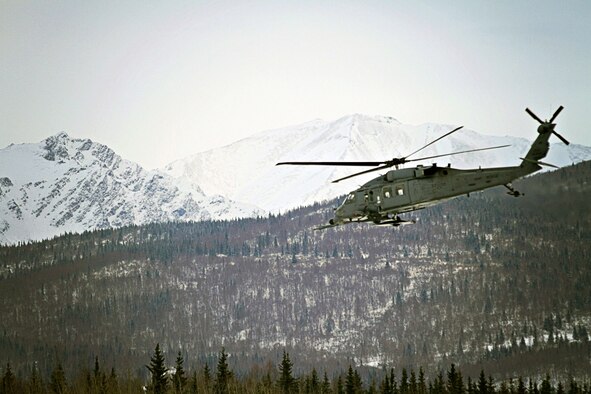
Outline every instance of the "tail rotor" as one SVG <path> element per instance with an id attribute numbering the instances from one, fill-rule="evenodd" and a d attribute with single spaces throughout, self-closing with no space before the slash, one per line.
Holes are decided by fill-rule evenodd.
<path id="1" fill-rule="evenodd" d="M 556 131 L 554 129 L 555 125 L 554 121 L 556 118 L 564 108 L 563 106 L 559 106 L 550 119 L 550 120 L 543 121 L 528 108 L 524 110 L 534 119 L 539 122 L 541 126 L 539 129 L 541 133 L 548 129 L 550 130 L 550 132 L 560 139 L 564 144 L 568 145 L 571 143 L 567 140 Z"/>

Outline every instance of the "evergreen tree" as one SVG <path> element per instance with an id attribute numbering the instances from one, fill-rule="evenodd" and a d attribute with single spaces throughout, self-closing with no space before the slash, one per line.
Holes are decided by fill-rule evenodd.
<path id="1" fill-rule="evenodd" d="M 323 379 L 321 386 L 321 393 L 324 394 L 328 394 L 332 393 L 330 382 L 328 378 L 327 372 L 325 370 L 324 374 Z"/>
<path id="2" fill-rule="evenodd" d="M 425 380 L 425 376 L 424 371 L 422 367 L 420 367 L 419 370 L 418 389 L 418 394 L 426 394 L 427 392 L 427 386 Z"/>
<path id="3" fill-rule="evenodd" d="M 58 394 L 62 394 L 67 392 L 67 383 L 65 375 L 61 362 L 58 363 L 54 370 L 52 371 L 50 379 L 50 389 L 53 393 Z"/>
<path id="4" fill-rule="evenodd" d="M 345 382 L 345 394 L 357 394 L 363 392 L 363 386 L 361 378 L 357 370 L 354 370 L 350 364 L 348 371 Z"/>
<path id="5" fill-rule="evenodd" d="M 402 370 L 400 382 L 399 389 L 400 394 L 407 394 L 409 393 L 408 374 L 406 368 L 403 368 Z"/>
<path id="6" fill-rule="evenodd" d="M 579 331 L 579 338 L 584 342 L 582 343 L 587 343 L 589 340 L 589 335 L 587 330 L 585 326 L 581 326 L 580 324 L 579 328 L 578 333 Z"/>
<path id="7" fill-rule="evenodd" d="M 182 393 L 186 385 L 187 379 L 183 366 L 184 360 L 180 351 L 179 350 L 176 360 L 175 367 L 175 371 L 172 377 L 173 386 L 175 393 Z"/>
<path id="8" fill-rule="evenodd" d="M 31 373 L 28 383 L 28 392 L 32 394 L 37 393 L 45 393 L 43 380 L 39 374 L 38 369 L 36 364 L 34 364 Z"/>
<path id="9" fill-rule="evenodd" d="M 206 391 L 207 389 L 208 391 L 212 380 L 211 373 L 210 369 L 207 363 L 206 363 L 203 368 L 203 379 Z"/>
<path id="10" fill-rule="evenodd" d="M 310 383 L 309 388 L 311 393 L 316 393 L 319 391 L 320 387 L 320 383 L 317 372 L 315 368 L 313 368 L 312 371 L 310 379 Z"/>
<path id="11" fill-rule="evenodd" d="M 229 368 L 227 361 L 228 356 L 223 347 L 219 356 L 217 367 L 216 377 L 216 381 L 214 387 L 214 392 L 217 394 L 225 394 L 229 392 L 229 384 L 232 374 Z"/>
<path id="12" fill-rule="evenodd" d="M 550 383 L 550 376 L 548 375 L 547 374 L 545 378 L 542 382 L 540 388 L 540 394 L 552 394 L 554 391 Z"/>
<path id="13" fill-rule="evenodd" d="M 367 394 L 377 394 L 378 392 L 376 386 L 375 380 L 372 379 L 372 380 L 369 385 L 367 392 Z"/>
<path id="14" fill-rule="evenodd" d="M 6 368 L 6 370 L 2 378 L 1 385 L 1 392 L 4 393 L 12 393 L 16 392 L 17 388 L 16 387 L 16 379 L 12 371 L 9 363 L 7 363 Z"/>
<path id="15" fill-rule="evenodd" d="M 480 394 L 487 394 L 488 392 L 488 387 L 486 377 L 484 371 L 485 370 L 481 370 L 478 381 L 477 386 L 477 392 Z"/>
<path id="16" fill-rule="evenodd" d="M 354 382 L 355 392 L 358 393 L 362 393 L 363 391 L 363 383 L 360 375 L 356 369 L 354 371 Z"/>
<path id="17" fill-rule="evenodd" d="M 455 364 L 452 363 L 450 369 L 448 373 L 448 378 L 447 387 L 449 394 L 463 394 L 465 390 L 464 391 L 464 386 L 462 377 L 460 372 L 456 371 Z"/>
<path id="18" fill-rule="evenodd" d="M 190 389 L 190 393 L 197 393 L 198 389 L 198 380 L 197 371 L 194 371 L 190 380 L 189 385 Z"/>
<path id="19" fill-rule="evenodd" d="M 95 356 L 95 366 L 94 364 L 93 374 L 91 382 L 91 386 L 93 391 L 99 393 L 105 393 L 108 391 L 107 387 L 107 383 L 105 374 L 101 371 L 98 356 Z"/>
<path id="20" fill-rule="evenodd" d="M 295 379 L 292 375 L 292 369 L 293 365 L 289 358 L 289 354 L 284 350 L 281 364 L 279 366 L 279 378 L 277 384 L 282 393 L 290 393 L 295 390 L 296 383 Z"/>
<path id="21" fill-rule="evenodd" d="M 345 390 L 346 394 L 356 394 L 355 383 L 353 368 L 350 364 L 349 367 L 345 382 Z"/>
<path id="22" fill-rule="evenodd" d="M 390 389 L 392 394 L 397 394 L 398 392 L 398 384 L 397 382 L 395 373 L 394 368 L 391 368 L 390 371 Z"/>
<path id="23" fill-rule="evenodd" d="M 107 382 L 107 393 L 115 393 L 119 391 L 118 377 L 113 366 Z"/>
<path id="24" fill-rule="evenodd" d="M 565 394 L 564 387 L 562 383 L 562 382 L 559 381 L 556 388 L 556 394 Z"/>
<path id="25" fill-rule="evenodd" d="M 569 385 L 569 387 L 568 394 L 579 394 L 581 391 L 577 384 L 575 380 L 571 378 Z"/>
<path id="26" fill-rule="evenodd" d="M 345 394 L 344 388 L 341 375 L 339 376 L 337 380 L 336 389 L 336 394 Z"/>
<path id="27" fill-rule="evenodd" d="M 433 384 L 433 388 L 432 393 L 435 394 L 442 394 L 446 392 L 446 389 L 442 371 L 440 371 L 437 376 Z"/>
<path id="28" fill-rule="evenodd" d="M 388 374 L 386 373 L 382 382 L 380 386 L 380 393 L 383 394 L 393 394 L 391 388 L 390 380 Z"/>
<path id="29" fill-rule="evenodd" d="M 412 394 L 417 394 L 418 392 L 418 385 L 415 372 L 411 369 L 410 377 L 409 382 L 409 392 Z"/>
<path id="30" fill-rule="evenodd" d="M 95 356 L 95 363 L 93 373 L 94 379 L 96 384 L 99 382 L 100 378 L 100 367 L 99 363 L 98 356 Z"/>
<path id="31" fill-rule="evenodd" d="M 525 394 L 527 393 L 525 385 L 523 380 L 521 376 L 518 379 L 517 390 L 517 394 Z"/>
<path id="32" fill-rule="evenodd" d="M 494 380 L 492 376 L 490 374 L 488 379 L 487 386 L 487 390 L 489 394 L 493 394 L 495 393 Z"/>
<path id="33" fill-rule="evenodd" d="M 162 394 L 166 392 L 168 384 L 167 374 L 168 370 L 165 366 L 165 360 L 158 343 L 156 346 L 154 353 L 150 361 L 150 365 L 146 366 L 151 374 L 151 381 L 149 387 L 150 391 L 155 394 Z"/>

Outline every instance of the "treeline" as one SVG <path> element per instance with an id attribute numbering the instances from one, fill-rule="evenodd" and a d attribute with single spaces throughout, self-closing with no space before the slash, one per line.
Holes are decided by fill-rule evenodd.
<path id="1" fill-rule="evenodd" d="M 542 380 L 520 377 L 499 382 L 482 370 L 477 379 L 465 378 L 460 369 L 453 364 L 445 371 L 440 371 L 435 377 L 427 378 L 422 367 L 417 370 L 402 368 L 399 372 L 393 368 L 377 370 L 364 381 L 357 369 L 350 365 L 347 370 L 330 377 L 326 371 L 319 372 L 315 367 L 307 373 L 296 375 L 289 354 L 284 350 L 280 363 L 275 366 L 269 362 L 263 366 L 255 366 L 246 374 L 238 375 L 233 372 L 228 361 L 229 356 L 222 347 L 214 371 L 207 363 L 200 369 L 191 371 L 186 369 L 184 359 L 179 350 L 173 367 L 166 367 L 166 361 L 158 343 L 146 368 L 147 376 L 119 375 L 114 368 L 103 370 L 97 356 L 93 368 L 76 371 L 69 380 L 62 365 L 58 362 L 48 379 L 44 379 L 34 367 L 28 377 L 15 376 L 8 363 L 4 369 L 0 387 L 0 394 L 25 393 L 54 393 L 58 394 L 79 393 L 97 394 L 102 393 L 134 393 L 147 392 L 157 394 L 187 394 L 200 393 L 223 394 L 229 393 L 333 394 L 525 394 L 590 394 L 591 388 L 590 382 L 578 382 L 572 378 L 567 382 L 552 380 L 548 374 Z"/>
<path id="2" fill-rule="evenodd" d="M 336 246 L 320 250 L 318 245 L 313 245 L 308 232 L 299 233 L 301 229 L 322 224 L 322 219 L 316 214 L 317 210 L 327 211 L 339 202 L 337 198 L 331 202 L 298 209 L 285 214 L 269 215 L 265 217 L 219 221 L 153 223 L 141 226 L 135 225 L 112 229 L 89 231 L 79 234 L 67 233 L 57 238 L 39 242 L 25 242 L 7 246 L 0 245 L 0 280 L 12 278 L 39 271 L 50 266 L 68 265 L 82 261 L 111 259 L 115 256 L 121 258 L 141 258 L 168 263 L 183 256 L 223 256 L 259 257 L 269 253 L 292 256 L 299 255 L 330 256 L 337 257 Z M 313 216 L 302 220 L 306 215 Z M 350 247 L 348 253 L 352 254 Z"/>

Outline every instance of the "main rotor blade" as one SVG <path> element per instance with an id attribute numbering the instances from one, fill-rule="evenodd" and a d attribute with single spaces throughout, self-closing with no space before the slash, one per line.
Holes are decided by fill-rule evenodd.
<path id="1" fill-rule="evenodd" d="M 563 106 L 559 106 L 559 107 L 555 112 L 549 121 L 549 123 L 553 123 L 553 122 L 555 119 L 564 108 Z"/>
<path id="2" fill-rule="evenodd" d="M 431 145 L 440 140 L 457 131 L 464 127 L 462 126 L 461 126 L 447 133 L 431 142 L 421 148 L 406 156 L 405 155 L 405 159 L 415 154 Z"/>
<path id="3" fill-rule="evenodd" d="M 563 137 L 557 132 L 553 130 L 552 129 L 552 133 L 558 137 L 564 144 L 568 145 L 570 144 L 568 140 L 567 140 Z"/>
<path id="4" fill-rule="evenodd" d="M 392 167 L 391 165 L 384 165 L 379 167 L 367 170 L 353 174 L 349 175 L 345 177 L 334 180 L 332 183 L 337 183 L 343 180 L 348 179 L 353 177 L 380 170 Z"/>
<path id="5" fill-rule="evenodd" d="M 491 147 L 475 149 L 470 150 L 455 152 L 426 157 L 415 159 L 409 160 L 406 162 L 410 162 L 424 160 L 441 157 L 454 155 L 467 153 L 479 151 L 489 150 L 503 148 L 511 146 L 512 145 L 504 145 L 500 146 Z"/>
<path id="6" fill-rule="evenodd" d="M 541 124 L 545 123 L 537 117 L 529 108 L 526 108 L 525 110 L 530 116 L 536 120 Z"/>
<path id="7" fill-rule="evenodd" d="M 337 166 L 376 166 L 381 165 L 387 163 L 383 161 L 379 162 L 347 162 L 342 161 L 338 162 L 280 162 L 275 165 L 316 165 Z"/>

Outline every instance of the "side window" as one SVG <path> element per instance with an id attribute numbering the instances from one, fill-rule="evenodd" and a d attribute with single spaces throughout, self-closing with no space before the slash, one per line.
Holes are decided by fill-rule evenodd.
<path id="1" fill-rule="evenodd" d="M 392 197 L 392 188 L 390 187 L 384 187 L 383 190 L 383 194 L 384 198 L 388 199 Z"/>
<path id="2" fill-rule="evenodd" d="M 404 194 L 404 190 L 402 185 L 398 185 L 397 187 L 396 185 L 396 195 L 401 196 L 405 195 Z"/>

